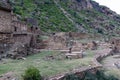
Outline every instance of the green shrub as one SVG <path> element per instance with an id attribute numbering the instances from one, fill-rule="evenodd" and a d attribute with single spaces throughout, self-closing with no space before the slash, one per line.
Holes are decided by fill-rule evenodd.
<path id="1" fill-rule="evenodd" d="M 26 71 L 25 69 L 25 74 L 23 76 L 22 74 L 23 80 L 42 80 L 42 78 L 40 74 L 38 69 L 34 67 L 29 67 Z"/>

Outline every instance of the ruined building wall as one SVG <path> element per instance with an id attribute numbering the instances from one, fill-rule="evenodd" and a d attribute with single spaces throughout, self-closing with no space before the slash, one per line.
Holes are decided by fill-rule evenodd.
<path id="1" fill-rule="evenodd" d="M 14 27 L 14 32 L 27 32 L 27 24 L 23 23 L 19 21 L 13 21 L 12 24 L 13 29 Z"/>
<path id="2" fill-rule="evenodd" d="M 32 26 L 28 27 L 27 23 L 23 21 L 18 20 L 18 16 L 11 11 L 11 10 L 9 11 L 5 9 L 1 9 L 0 7 L 0 57 L 2 53 L 3 54 L 7 54 L 5 53 L 11 54 L 12 52 L 12 55 L 16 55 L 20 53 L 24 53 L 21 55 L 25 55 L 23 54 L 27 55 L 25 54 L 28 53 L 28 48 L 33 47 L 31 48 L 35 47 L 36 43 L 37 44 L 36 40 L 37 42 L 37 36 L 39 35 L 40 29 L 36 26 Z"/>
<path id="3" fill-rule="evenodd" d="M 30 44 L 31 36 L 32 35 L 22 34 L 24 35 L 16 34 L 12 37 L 14 38 L 14 42 L 20 42 L 24 44 L 28 44 L 29 45 Z"/>
<path id="4" fill-rule="evenodd" d="M 10 13 L 2 10 L 0 10 L 0 32 L 12 32 L 11 24 L 11 20 L 12 18 Z"/>
<path id="5" fill-rule="evenodd" d="M 10 12 L 5 11 L 0 9 L 0 54 L 2 55 L 7 51 L 9 50 L 10 46 L 12 46 L 13 41 L 11 32 L 12 32 L 11 24 L 11 20 L 12 18 Z"/>

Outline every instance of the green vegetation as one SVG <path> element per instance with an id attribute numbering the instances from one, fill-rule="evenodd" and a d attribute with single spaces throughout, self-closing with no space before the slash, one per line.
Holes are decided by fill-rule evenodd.
<path id="1" fill-rule="evenodd" d="M 104 71 L 97 71 L 96 74 L 92 73 L 89 71 L 87 72 L 86 72 L 84 77 L 80 78 L 82 77 L 72 74 L 67 74 L 64 80 L 120 80 L 116 78 L 113 76 L 109 76 L 111 75 L 107 76 L 102 72 Z"/>
<path id="2" fill-rule="evenodd" d="M 75 59 L 69 60 L 71 59 L 66 59 L 60 58 L 64 55 L 56 51 L 44 51 L 38 54 L 33 55 L 26 58 L 26 60 L 14 60 L 8 59 L 2 60 L 4 61 L 0 63 L 0 74 L 2 74 L 6 73 L 10 71 L 12 71 L 16 73 L 16 75 L 21 76 L 19 75 L 23 74 L 27 67 L 31 66 L 35 66 L 40 71 L 41 75 L 44 75 L 42 76 L 47 75 L 49 76 L 54 75 L 60 73 L 61 73 L 72 70 L 72 69 L 81 67 L 82 66 L 86 66 L 90 64 L 92 60 L 92 57 L 86 56 L 85 58 L 79 59 Z M 50 55 L 55 56 L 55 59 L 48 59 L 49 56 L 52 56 Z"/>
<path id="3" fill-rule="evenodd" d="M 38 20 L 39 24 L 41 30 L 46 31 L 64 31 L 62 32 L 71 31 L 75 31 L 75 27 L 74 26 L 65 16 L 61 11 L 55 4 L 53 1 L 54 0 L 16 0 L 14 1 L 12 0 L 13 7 L 14 13 L 21 15 L 23 21 L 25 17 L 26 18 L 34 18 Z"/>
<path id="4" fill-rule="evenodd" d="M 22 74 L 23 80 L 42 80 L 42 78 L 40 74 L 38 69 L 34 67 L 29 67 L 26 71 L 25 69 L 25 74 L 23 76 Z"/>
<path id="5" fill-rule="evenodd" d="M 109 35 L 108 33 L 111 33 L 106 31 L 106 29 L 107 31 L 109 26 L 109 28 L 113 28 L 112 31 L 112 35 L 116 36 L 114 35 L 116 35 L 115 33 L 117 29 L 114 29 L 116 28 L 114 27 L 119 28 L 118 25 L 119 27 L 119 21 L 115 20 L 113 17 L 109 16 L 106 14 L 107 12 L 106 13 L 102 13 L 102 12 L 95 9 L 96 8 L 88 9 L 77 9 L 80 8 L 76 6 L 78 8 L 72 8 L 74 7 L 79 4 L 80 6 L 80 3 L 76 4 L 78 3 L 71 3 L 71 1 L 69 0 L 66 1 L 62 0 L 58 0 L 58 3 L 70 14 L 71 14 L 72 17 L 75 22 L 81 26 L 86 30 L 88 30 L 86 31 L 94 34 L 95 32 L 95 34 L 98 33 L 106 35 L 106 34 Z M 80 2 L 78 0 L 76 1 Z M 98 27 L 97 29 L 95 28 Z M 72 4 L 73 6 L 71 6 Z M 100 7 L 99 5 L 98 7 Z M 102 6 L 101 7 L 102 9 Z"/>
<path id="6" fill-rule="evenodd" d="M 115 67 L 117 66 L 112 65 L 117 62 L 118 60 L 119 62 L 119 58 L 114 58 L 119 55 L 113 55 L 115 56 L 110 56 L 106 58 L 102 61 L 102 63 L 105 67 L 104 66 L 105 72 L 107 75 L 112 75 L 120 79 L 120 73 L 119 68 Z M 110 65 L 109 66 L 109 67 L 106 66 Z"/>
<path id="7" fill-rule="evenodd" d="M 112 75 L 120 79 L 120 73 L 119 69 L 111 68 L 113 69 L 105 69 L 105 73 L 109 75 Z"/>
<path id="8" fill-rule="evenodd" d="M 94 9 L 80 9 L 82 10 L 75 8 L 75 9 L 70 6 L 74 6 L 74 8 L 77 4 L 77 3 L 72 3 L 71 0 L 59 0 L 55 0 L 56 1 L 59 3 L 55 5 L 54 0 L 53 0 L 10 0 L 13 8 L 14 13 L 15 13 L 21 16 L 21 20 L 24 20 L 26 18 L 34 18 L 38 20 L 39 24 L 39 25 L 41 29 L 42 30 L 46 32 L 52 32 L 50 31 L 58 32 L 62 31 L 63 32 L 73 31 L 74 32 L 80 30 L 82 28 L 81 32 L 82 31 L 87 32 L 95 34 L 98 33 L 106 35 L 111 32 L 105 31 L 108 30 L 108 26 L 109 27 L 113 28 L 112 35 L 116 35 L 115 32 L 120 30 L 118 26 L 120 26 L 119 21 L 119 20 L 107 15 L 107 11 L 106 14 L 93 8 Z M 72 22 L 65 16 L 70 13 L 69 18 L 74 21 Z M 65 12 L 60 9 L 60 5 L 64 10 L 68 13 L 63 13 Z M 77 0 L 79 5 L 81 1 Z M 96 27 L 98 28 L 100 29 L 96 29 Z M 119 19 L 119 16 L 118 17 Z"/>

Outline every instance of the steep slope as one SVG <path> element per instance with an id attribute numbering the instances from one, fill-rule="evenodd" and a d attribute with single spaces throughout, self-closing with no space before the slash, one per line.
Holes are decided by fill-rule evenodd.
<path id="1" fill-rule="evenodd" d="M 66 0 L 68 1 L 61 0 L 57 0 L 64 8 L 64 9 L 72 15 L 77 23 L 82 26 L 79 26 L 79 28 L 83 27 L 84 28 L 90 32 L 95 32 L 107 34 L 106 31 L 108 32 L 108 30 L 113 33 L 118 31 L 120 30 L 119 28 L 120 24 L 119 21 L 120 23 L 120 16 L 116 14 L 116 13 L 112 11 L 108 8 L 104 6 L 101 6 L 97 3 L 93 1 L 87 0 Z"/>
<path id="2" fill-rule="evenodd" d="M 112 35 L 116 35 L 116 32 L 118 35 L 120 28 L 120 15 L 119 15 L 112 11 L 108 8 L 104 6 L 101 6 L 97 3 L 91 0 L 11 0 L 11 3 L 13 7 L 14 12 L 17 14 L 21 15 L 21 19 L 25 20 L 24 19 L 29 17 L 37 19 L 39 23 L 41 30 L 46 31 L 61 31 L 65 32 L 70 31 L 84 32 L 95 33 L 99 33 L 108 35 L 108 34 Z"/>
<path id="3" fill-rule="evenodd" d="M 22 19 L 30 17 L 30 18 L 34 18 L 38 20 L 40 28 L 42 29 L 40 30 L 47 31 L 75 31 L 75 28 L 72 26 L 74 26 L 66 17 L 57 6 L 53 1 L 54 0 L 22 0 L 24 1 L 20 0 L 16 0 L 12 2 L 13 4 L 13 9 L 15 13 L 21 15 Z"/>

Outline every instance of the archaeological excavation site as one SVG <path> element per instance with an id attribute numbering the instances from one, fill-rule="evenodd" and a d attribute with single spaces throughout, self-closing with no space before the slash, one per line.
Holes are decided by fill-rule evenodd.
<path id="1" fill-rule="evenodd" d="M 0 0 L 0 80 L 120 80 L 120 16 L 118 12 L 113 11 L 105 5 L 101 5 L 95 0 Z"/>

